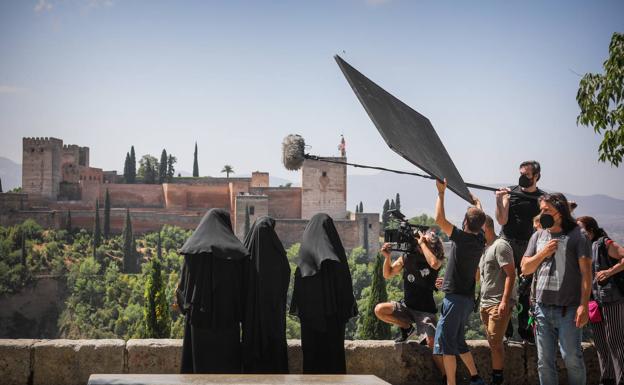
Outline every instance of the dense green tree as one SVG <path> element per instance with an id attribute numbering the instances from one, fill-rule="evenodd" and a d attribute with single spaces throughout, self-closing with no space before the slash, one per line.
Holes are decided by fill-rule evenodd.
<path id="1" fill-rule="evenodd" d="M 110 196 L 108 188 L 107 188 L 105 192 L 104 213 L 104 218 L 103 233 L 104 239 L 109 239 L 110 235 L 110 221 L 111 207 Z"/>
<path id="2" fill-rule="evenodd" d="M 131 162 L 130 158 L 130 154 L 127 152 L 124 164 L 124 173 L 123 171 L 124 181 L 126 183 L 131 183 L 131 178 L 132 180 L 130 173 L 131 173 L 130 162 Z"/>
<path id="3" fill-rule="evenodd" d="M 388 223 L 388 211 L 390 208 L 390 203 L 388 199 L 386 199 L 383 206 L 382 215 L 382 230 L 385 229 Z"/>
<path id="4" fill-rule="evenodd" d="M 609 56 L 603 65 L 604 74 L 586 73 L 581 80 L 576 98 L 581 111 L 577 118 L 577 123 L 587 126 L 593 126 L 594 131 L 599 134 L 603 133 L 603 139 L 599 147 L 599 161 L 608 162 L 617 167 L 622 161 L 624 153 L 624 33 L 614 32 L 609 47 Z"/>
<path id="5" fill-rule="evenodd" d="M 232 173 L 234 173 L 234 170 L 232 166 L 230 165 L 225 165 L 221 171 L 221 173 L 226 173 L 226 177 L 229 178 L 229 174 Z"/>
<path id="6" fill-rule="evenodd" d="M 175 163 L 177 163 L 177 158 L 169 153 L 167 160 L 167 182 L 171 182 L 175 174 Z"/>
<path id="7" fill-rule="evenodd" d="M 395 208 L 400 211 L 401 207 L 400 199 L 400 195 L 401 194 L 397 193 L 395 199 Z"/>
<path id="8" fill-rule="evenodd" d="M 158 171 L 158 183 L 161 184 L 166 182 L 167 180 L 167 174 L 168 158 L 167 153 L 165 149 L 163 149 L 161 155 Z"/>
<path id="9" fill-rule="evenodd" d="M 134 148 L 134 146 L 131 146 L 130 156 L 129 167 L 129 175 L 130 179 L 129 183 L 136 183 L 137 170 L 136 169 L 136 154 Z"/>
<path id="10" fill-rule="evenodd" d="M 93 255 L 95 259 L 97 249 L 101 244 L 101 233 L 99 213 L 99 200 L 96 199 L 95 214 L 94 225 L 92 245 L 93 245 Z"/>
<path id="11" fill-rule="evenodd" d="M 26 267 L 27 257 L 26 240 L 26 236 L 25 232 L 22 232 L 21 243 L 21 264 Z"/>
<path id="12" fill-rule="evenodd" d="M 394 199 L 392 199 L 390 203 L 390 210 L 394 210 L 396 209 L 396 205 Z"/>
<path id="13" fill-rule="evenodd" d="M 360 205 L 356 204 L 355 211 L 355 213 L 359 213 L 359 206 Z"/>
<path id="14" fill-rule="evenodd" d="M 195 144 L 194 156 L 193 169 L 193 177 L 199 177 L 198 158 L 198 154 L 197 141 Z"/>
<path id="15" fill-rule="evenodd" d="M 138 174 L 139 178 L 142 178 L 143 182 L 147 184 L 152 184 L 157 183 L 158 179 L 158 174 L 159 166 L 158 161 L 153 155 L 145 154 L 141 159 L 139 163 L 140 164 Z"/>
<path id="16" fill-rule="evenodd" d="M 145 337 L 150 338 L 169 338 L 171 330 L 171 317 L 167 300 L 166 291 L 167 284 L 162 269 L 161 256 L 161 238 L 159 231 L 158 236 L 157 255 L 152 258 L 148 266 L 148 274 L 145 287 L 144 296 Z"/>
<path id="17" fill-rule="evenodd" d="M 66 226 L 65 228 L 68 233 L 71 234 L 73 229 L 72 224 L 71 214 L 71 210 L 68 209 L 67 212 L 66 222 Z"/>
<path id="18" fill-rule="evenodd" d="M 360 200 L 359 207 L 359 212 L 362 213 L 363 213 L 363 204 Z"/>
<path id="19" fill-rule="evenodd" d="M 136 260 L 136 249 L 134 244 L 134 240 L 132 228 L 132 224 L 129 209 L 127 209 L 125 222 L 123 232 L 123 271 L 126 273 L 134 273 L 138 272 Z"/>
<path id="20" fill-rule="evenodd" d="M 383 276 L 383 264 L 384 260 L 382 256 L 378 254 L 375 259 L 375 264 L 373 270 L 373 275 L 364 313 L 360 316 L 358 331 L 358 337 L 362 339 L 373 340 L 381 340 L 390 339 L 390 325 L 378 319 L 374 313 L 375 306 L 380 303 L 388 301 L 388 296 L 386 288 L 386 282 Z"/>

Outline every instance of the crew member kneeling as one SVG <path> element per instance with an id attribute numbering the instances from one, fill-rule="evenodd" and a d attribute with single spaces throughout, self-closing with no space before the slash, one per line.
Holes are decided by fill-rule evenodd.
<path id="1" fill-rule="evenodd" d="M 433 349 L 436 323 L 436 314 L 437 310 L 433 295 L 436 280 L 444 258 L 443 244 L 434 232 L 430 231 L 425 234 L 418 233 L 418 246 L 413 252 L 402 255 L 395 261 L 391 262 L 391 243 L 385 243 L 382 247 L 381 252 L 384 256 L 383 275 L 386 280 L 403 272 L 403 279 L 404 299 L 398 302 L 394 301 L 376 304 L 375 314 L 382 321 L 396 325 L 400 328 L 401 332 L 395 342 L 405 342 L 415 330 L 420 334 L 426 334 L 427 345 Z M 439 356 L 433 359 L 443 376 L 444 374 L 442 361 Z"/>

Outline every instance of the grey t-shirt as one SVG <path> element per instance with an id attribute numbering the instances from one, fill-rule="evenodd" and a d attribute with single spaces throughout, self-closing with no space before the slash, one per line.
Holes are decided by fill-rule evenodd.
<path id="1" fill-rule="evenodd" d="M 502 267 L 509 264 L 514 267 L 513 249 L 510 244 L 502 238 L 498 238 L 486 249 L 481 258 L 479 264 L 481 284 L 481 308 L 491 307 L 500 303 L 504 292 L 505 282 L 507 275 Z M 515 283 L 510 298 L 510 304 L 514 305 L 517 301 L 517 291 Z"/>
<path id="2" fill-rule="evenodd" d="M 559 239 L 558 247 L 553 257 L 545 258 L 534 273 L 536 299 L 538 303 L 561 306 L 579 306 L 581 297 L 581 274 L 579 264 L 579 258 L 591 258 L 590 241 L 579 231 L 581 227 L 577 226 L 567 234 L 559 233 L 551 233 L 547 230 L 539 230 L 533 234 L 529 241 L 525 255 L 532 256 L 543 249 L 550 239 Z"/>

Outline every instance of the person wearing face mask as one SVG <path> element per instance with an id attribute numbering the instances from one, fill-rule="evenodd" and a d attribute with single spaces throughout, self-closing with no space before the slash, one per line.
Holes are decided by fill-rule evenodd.
<path id="1" fill-rule="evenodd" d="M 445 293 L 441 311 L 440 319 L 436 328 L 433 355 L 442 355 L 448 385 L 456 385 L 456 356 L 459 355 L 469 371 L 471 377 L 470 384 L 475 385 L 485 384 L 483 380 L 479 375 L 472 355 L 465 341 L 465 326 L 475 306 L 474 296 L 479 263 L 485 244 L 485 240 L 482 230 L 486 217 L 477 198 L 472 196 L 475 206 L 468 207 L 463 222 L 462 229 L 458 229 L 446 219 L 444 205 L 444 196 L 447 185 L 446 180 L 443 182 L 436 180 L 438 195 L 436 206 L 436 223 L 449 237 L 455 243 L 455 252 L 449 255 L 442 289 Z"/>
<path id="2" fill-rule="evenodd" d="M 539 162 L 532 160 L 523 162 L 519 166 L 520 175 L 518 185 L 501 189 L 496 192 L 496 207 L 495 214 L 497 222 L 502 226 L 500 236 L 511 245 L 518 277 L 520 273 L 520 262 L 523 256 L 530 238 L 533 232 L 533 218 L 540 213 L 538 199 L 545 193 L 537 187 L 537 182 L 541 176 L 541 167 Z M 530 303 L 528 290 L 519 291 L 518 306 L 520 310 L 518 314 L 518 333 L 521 339 L 527 343 L 534 343 L 533 332 L 528 324 Z M 524 288 L 530 288 L 532 276 L 526 276 L 519 283 Z M 513 326 L 510 321 L 506 334 L 510 338 L 513 334 Z"/>
<path id="3" fill-rule="evenodd" d="M 602 321 L 591 324 L 593 332 L 595 346 L 598 354 L 601 377 L 600 383 L 604 385 L 624 384 L 624 248 L 609 238 L 603 229 L 599 227 L 595 219 L 588 216 L 578 217 L 578 223 L 587 237 L 592 243 L 592 269 L 595 275 L 592 287 L 593 299 L 599 303 Z"/>
<path id="4" fill-rule="evenodd" d="M 543 229 L 536 232 L 531 236 L 521 264 L 521 270 L 524 275 L 534 274 L 535 283 L 534 288 L 535 303 L 534 314 L 536 325 L 536 341 L 538 356 L 538 372 L 541 385 L 558 385 L 558 376 L 556 348 L 558 343 L 567 371 L 569 385 L 586 385 L 586 372 L 581 344 L 583 327 L 588 321 L 588 305 L 591 289 L 592 274 L 591 267 L 591 253 L 589 240 L 581 233 L 581 229 L 571 215 L 568 203 L 564 195 L 559 193 L 545 194 L 540 199 L 540 223 Z"/>

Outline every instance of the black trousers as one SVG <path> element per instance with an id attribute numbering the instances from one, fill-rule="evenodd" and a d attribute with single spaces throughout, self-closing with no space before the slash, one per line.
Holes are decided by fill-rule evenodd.
<path id="1" fill-rule="evenodd" d="M 327 317 L 325 330 L 319 330 L 317 325 L 301 320 L 301 338 L 303 357 L 303 374 L 346 374 L 346 366 L 344 345 L 345 329 L 346 323 L 341 321 L 334 317 Z"/>
<path id="2" fill-rule="evenodd" d="M 518 303 L 517 305 L 520 309 L 518 316 L 518 326 L 517 330 L 520 338 L 531 341 L 535 340 L 534 339 L 532 328 L 528 325 L 530 305 L 530 289 L 533 277 L 531 274 L 530 276 L 526 277 L 527 280 L 528 290 L 518 293 Z M 520 264 L 526 250 L 529 241 L 505 238 L 511 246 L 513 251 L 515 265 L 517 273 L 517 281 L 519 282 L 521 273 Z M 513 327 L 512 322 L 509 322 L 506 334 L 507 338 L 513 336 Z"/>

